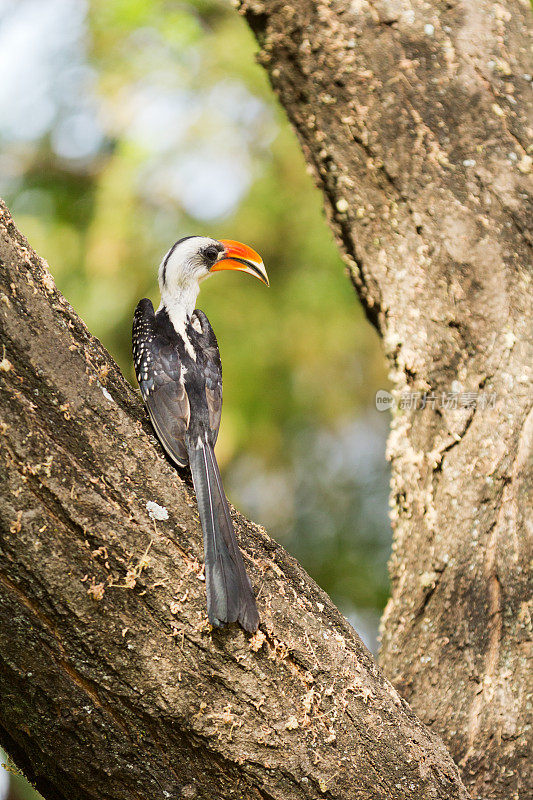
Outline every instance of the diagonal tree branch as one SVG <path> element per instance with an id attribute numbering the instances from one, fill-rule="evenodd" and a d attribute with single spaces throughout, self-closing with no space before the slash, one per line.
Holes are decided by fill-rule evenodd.
<path id="1" fill-rule="evenodd" d="M 28 246 L 2 203 L 0 210 L 1 425 L 0 563 L 0 741 L 49 800 L 138 800 L 150 797 L 299 799 L 322 798 L 462 798 L 468 797 L 452 761 L 438 738 L 428 733 L 379 670 L 353 630 L 302 568 L 259 527 L 234 514 L 258 596 L 263 625 L 252 639 L 236 627 L 213 633 L 206 621 L 200 533 L 194 498 L 187 482 L 167 462 L 152 436 L 139 399 L 109 356 L 57 290 L 45 264 Z M 155 519 L 149 517 L 149 503 L 157 503 Z"/>

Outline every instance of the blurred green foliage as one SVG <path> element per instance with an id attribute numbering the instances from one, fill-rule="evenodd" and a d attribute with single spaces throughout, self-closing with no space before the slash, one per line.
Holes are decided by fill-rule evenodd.
<path id="1" fill-rule="evenodd" d="M 18 768 L 4 751 L 0 748 L 0 800 L 42 800 L 42 797 L 25 778 Z"/>
<path id="2" fill-rule="evenodd" d="M 388 473 L 383 456 L 388 420 L 374 410 L 375 390 L 388 386 L 378 337 L 365 318 L 323 216 L 321 194 L 313 185 L 294 134 L 255 59 L 256 46 L 250 31 L 229 4 L 220 0 L 94 0 L 86 5 L 78 0 L 23 0 L 0 12 L 0 46 L 15 83 L 21 74 L 17 96 L 0 103 L 0 118 L 13 121 L 17 103 L 30 103 L 31 94 L 22 79 L 36 83 L 32 109 L 19 108 L 20 118 L 38 117 L 38 100 L 46 95 L 54 110 L 34 135 L 0 124 L 0 191 L 33 247 L 48 260 L 58 286 L 117 361 L 126 376 L 135 386 L 130 353 L 131 318 L 137 301 L 145 295 L 158 302 L 157 264 L 178 237 L 196 233 L 242 240 L 260 252 L 268 269 L 271 289 L 238 274 L 223 274 L 203 284 L 199 300 L 218 336 L 224 371 L 224 412 L 217 451 L 230 499 L 290 549 L 374 645 L 378 615 L 388 596 L 386 561 L 391 541 L 387 513 Z M 47 14 L 48 35 L 38 42 L 39 15 Z M 45 66 L 27 67 L 33 47 Z"/>
<path id="3" fill-rule="evenodd" d="M 375 390 L 387 384 L 378 337 L 365 319 L 324 219 L 321 195 L 313 185 L 294 134 L 255 59 L 255 43 L 246 25 L 227 3 L 215 1 L 177 3 L 166 0 L 92 0 L 71 33 L 77 48 L 62 64 L 60 49 L 51 78 L 58 107 L 49 131 L 22 145 L 4 137 L 3 148 L 19 166 L 3 189 L 17 221 L 37 251 L 47 258 L 58 285 L 134 384 L 130 352 L 131 315 L 140 296 L 158 301 L 157 266 L 166 249 L 180 236 L 196 233 L 239 239 L 252 245 L 262 254 L 271 278 L 271 290 L 241 275 L 225 274 L 203 284 L 200 301 L 218 335 L 224 368 L 224 411 L 218 453 L 232 499 L 289 545 L 342 606 L 380 608 L 388 591 L 384 565 L 389 536 L 385 510 L 386 472 L 383 461 L 384 420 L 372 411 Z M 58 145 L 57 125 L 62 113 L 70 121 L 82 112 L 94 114 L 99 128 L 84 157 L 65 157 Z M 341 448 L 354 419 L 373 436 L 367 463 L 335 475 L 328 466 L 335 449 Z M 324 491 L 308 490 L 313 501 L 320 495 L 322 507 L 302 512 L 305 479 L 311 472 L 322 485 L 322 472 L 328 476 Z M 311 461 L 318 435 L 329 434 L 332 443 L 322 466 Z M 364 498 L 376 490 L 383 506 L 380 519 L 366 516 Z M 333 532 L 324 537 L 313 521 L 324 516 Z M 61 99 L 60 85 L 75 86 L 74 98 Z M 74 7 L 66 0 L 54 0 L 59 14 Z M 77 142 L 75 132 L 62 146 L 69 153 Z M 339 487 L 347 501 L 339 518 Z M 242 465 L 252 463 L 254 480 Z M 260 489 L 276 485 L 276 492 Z"/>
<path id="4" fill-rule="evenodd" d="M 387 385 L 378 337 L 368 324 L 348 279 L 322 212 L 322 198 L 308 174 L 297 140 L 255 59 L 255 42 L 246 25 L 228 4 L 214 0 L 180 3 L 163 0 L 92 0 L 78 25 L 77 72 L 85 69 L 77 89 L 101 128 L 90 155 L 66 158 L 53 146 L 58 137 L 54 128 L 23 146 L 5 140 L 4 147 L 19 164 L 19 175 L 3 188 L 17 221 L 37 251 L 47 258 L 58 285 L 93 331 L 101 339 L 134 384 L 130 352 L 131 317 L 138 298 L 148 296 L 158 303 L 157 266 L 166 249 L 179 237 L 193 233 L 240 239 L 262 254 L 271 278 L 271 290 L 241 275 L 226 274 L 204 283 L 199 303 L 208 315 L 218 336 L 224 367 L 224 410 L 218 453 L 232 499 L 289 545 L 342 606 L 380 608 L 388 591 L 384 565 L 389 536 L 385 510 L 386 472 L 383 461 L 384 420 L 372 411 L 375 389 Z M 342 473 L 342 480 L 327 467 L 327 461 L 346 439 L 346 429 L 358 418 L 373 436 L 367 464 Z M 319 482 L 322 468 L 309 460 L 319 433 L 333 437 L 323 467 L 336 491 L 321 491 L 323 507 L 302 513 L 303 478 L 312 472 Z M 383 502 L 381 517 L 368 519 L 361 494 L 376 491 Z M 265 487 L 274 480 L 285 502 L 260 487 L 240 465 L 252 462 Z M 333 533 L 324 538 L 313 530 L 315 516 L 329 518 Z M 55 83 L 66 83 L 73 63 L 58 64 Z M 340 518 L 338 496 L 340 484 L 347 502 Z M 73 5 L 66 0 L 54 0 L 62 14 Z M 195 198 L 195 183 L 205 191 Z M 69 114 L 78 115 L 73 98 Z M 63 113 L 60 96 L 56 120 Z M 375 476 L 368 486 L 367 472 Z"/>

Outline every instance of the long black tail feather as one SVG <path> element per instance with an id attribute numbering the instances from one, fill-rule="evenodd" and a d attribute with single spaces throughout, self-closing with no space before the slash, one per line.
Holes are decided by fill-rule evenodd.
<path id="1" fill-rule="evenodd" d="M 212 626 L 219 627 L 227 623 L 237 621 L 247 632 L 255 632 L 259 624 L 259 617 L 253 592 L 238 545 L 213 448 L 206 442 L 199 442 L 197 447 L 188 447 L 190 464 L 204 537 L 205 571 L 208 616 Z"/>

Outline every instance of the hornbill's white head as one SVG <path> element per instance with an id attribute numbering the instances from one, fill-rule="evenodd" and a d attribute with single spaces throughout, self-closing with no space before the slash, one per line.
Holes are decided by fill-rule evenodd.
<path id="1" fill-rule="evenodd" d="M 249 273 L 269 285 L 268 277 L 263 263 L 259 255 L 247 245 L 231 240 L 219 240 L 197 236 L 190 236 L 178 240 L 168 252 L 161 263 L 159 270 L 159 282 L 162 295 L 180 293 L 189 289 L 197 291 L 200 282 L 216 271 L 225 270 L 235 270 Z"/>

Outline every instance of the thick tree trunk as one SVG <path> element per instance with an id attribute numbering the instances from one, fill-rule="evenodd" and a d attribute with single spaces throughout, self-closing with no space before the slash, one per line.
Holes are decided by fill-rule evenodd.
<path id="1" fill-rule="evenodd" d="M 531 366 L 533 362 L 530 212 L 527 206 L 531 167 L 529 97 L 531 65 L 528 39 L 529 1 L 450 0 L 438 4 L 412 0 L 305 0 L 292 4 L 270 0 L 243 0 L 241 8 L 261 44 L 260 58 L 300 138 L 307 159 L 325 195 L 328 215 L 367 313 L 382 333 L 399 402 L 394 412 L 389 451 L 392 462 L 392 511 L 394 543 L 391 571 L 393 593 L 382 624 L 382 663 L 389 677 L 423 720 L 444 738 L 475 797 L 509 799 L 530 796 L 531 710 L 527 691 L 530 626 L 527 578 L 530 555 L 526 517 L 532 510 L 531 448 L 533 430 Z M 418 393 L 418 408 L 409 407 Z"/>
<path id="2" fill-rule="evenodd" d="M 32 252 L 0 202 L 1 421 L 0 426 L 0 741 L 49 800 L 144 800 L 148 798 L 224 798 L 382 800 L 468 798 L 456 768 L 441 742 L 424 728 L 381 673 L 350 626 L 298 564 L 256 526 L 235 515 L 236 526 L 245 546 L 247 567 L 258 590 L 262 629 L 251 638 L 236 627 L 212 632 L 207 622 L 201 569 L 202 543 L 192 491 L 156 447 L 140 401 L 98 341 L 94 339 L 56 288 L 44 262 Z"/>

